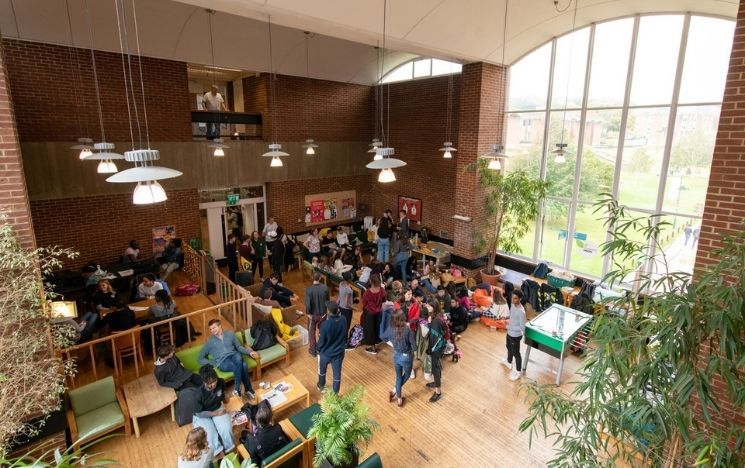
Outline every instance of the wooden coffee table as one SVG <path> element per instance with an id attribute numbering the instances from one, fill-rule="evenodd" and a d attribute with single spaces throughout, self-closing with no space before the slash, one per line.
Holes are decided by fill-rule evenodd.
<path id="1" fill-rule="evenodd" d="M 306 409 L 310 404 L 310 396 L 309 392 L 297 379 L 294 375 L 289 374 L 271 383 L 270 389 L 255 389 L 257 400 L 250 403 L 257 403 L 263 399 L 263 397 L 273 391 L 275 386 L 281 382 L 285 382 L 293 387 L 284 394 L 286 400 L 272 407 L 272 411 L 275 416 L 286 409 L 304 400 Z M 238 397 L 231 397 L 225 407 L 230 411 L 239 411 L 244 403 L 242 399 Z"/>
<path id="2" fill-rule="evenodd" d="M 137 418 L 153 414 L 169 406 L 171 407 L 171 417 L 175 422 L 175 409 L 174 404 L 177 399 L 176 392 L 171 388 L 160 386 L 157 382 L 153 374 L 148 374 L 124 385 L 123 389 L 130 416 L 132 419 L 136 437 L 140 437 L 140 432 Z"/>

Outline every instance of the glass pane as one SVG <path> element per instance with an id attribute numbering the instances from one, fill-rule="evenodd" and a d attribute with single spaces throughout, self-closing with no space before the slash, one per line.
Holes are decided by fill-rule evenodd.
<path id="1" fill-rule="evenodd" d="M 693 16 L 691 20 L 682 78 L 679 102 L 685 103 L 706 102 L 721 102 L 728 68 L 735 22 L 728 20 L 706 17 L 699 17 Z"/>
<path id="2" fill-rule="evenodd" d="M 409 62 L 402 65 L 388 74 L 388 75 L 383 78 L 382 82 L 386 83 L 398 81 L 408 80 L 412 79 L 413 67 L 413 62 Z"/>
<path id="3" fill-rule="evenodd" d="M 597 218 L 602 215 L 594 213 L 594 207 L 590 204 L 578 204 L 577 211 L 575 217 L 575 230 L 572 240 L 573 244 L 571 252 L 570 269 L 576 271 L 598 277 L 602 277 L 602 270 L 603 258 L 600 253 L 600 247 L 606 240 L 606 232 L 603 224 L 603 220 Z"/>
<path id="4" fill-rule="evenodd" d="M 552 101 L 551 105 L 552 109 L 563 108 L 576 108 L 581 107 L 587 63 L 587 51 L 589 39 L 590 28 L 586 27 L 557 39 L 557 44 L 553 82 Z"/>
<path id="5" fill-rule="evenodd" d="M 659 108 L 629 109 L 623 153 L 619 192 L 619 199 L 622 204 L 634 207 L 648 209 L 655 209 L 660 176 L 660 171 L 668 123 L 669 107 Z"/>
<path id="6" fill-rule="evenodd" d="M 526 171 L 535 178 L 539 177 L 545 127 L 545 112 L 535 112 L 513 113 L 508 114 L 506 151 L 510 158 L 505 161 L 506 172 L 521 169 Z"/>
<path id="7" fill-rule="evenodd" d="M 419 77 L 430 76 L 431 64 L 431 60 L 427 59 L 425 60 L 419 60 L 414 63 L 414 76 L 415 78 Z"/>
<path id="8" fill-rule="evenodd" d="M 633 18 L 628 18 L 619 20 L 602 23 L 596 26 L 594 39 L 591 77 L 588 98 L 588 107 L 604 107 L 621 106 L 623 102 L 628 68 L 628 60 L 631 44 L 631 38 L 633 31 Z"/>
<path id="9" fill-rule="evenodd" d="M 509 68 L 509 91 L 508 110 L 532 110 L 545 109 L 548 91 L 551 51 L 551 41 L 526 56 Z"/>
<path id="10" fill-rule="evenodd" d="M 669 104 L 671 102 L 683 21 L 683 15 L 656 15 L 641 17 L 635 59 L 631 97 L 631 105 Z"/>
<path id="11" fill-rule="evenodd" d="M 600 193 L 609 192 L 612 188 L 619 136 L 621 115 L 622 111 L 618 110 L 604 110 L 588 111 L 586 116 L 583 151 L 580 177 L 579 200 L 595 201 Z"/>
<path id="12" fill-rule="evenodd" d="M 567 236 L 568 202 L 559 200 L 547 199 L 545 205 L 545 212 L 543 222 L 543 228 L 541 248 L 539 259 L 561 266 L 563 265 L 564 251 Z"/>
<path id="13" fill-rule="evenodd" d="M 436 59 L 432 59 L 432 76 L 447 74 L 456 73 L 460 73 L 462 70 L 462 65 L 458 63 L 452 62 Z"/>
<path id="14" fill-rule="evenodd" d="M 549 141 L 547 152 L 546 180 L 552 183 L 549 190 L 550 196 L 571 198 L 575 175 L 575 168 L 577 147 L 580 125 L 580 111 L 557 111 L 550 114 Z M 565 158 L 565 162 L 560 162 L 551 151 L 556 150 L 556 144 L 562 142 L 567 144 Z"/>
<path id="15" fill-rule="evenodd" d="M 695 261 L 701 222 L 700 218 L 694 218 L 679 216 L 663 216 L 659 219 L 668 223 L 668 226 L 663 227 L 660 243 L 664 251 L 665 257 L 667 261 L 667 267 L 670 272 L 683 272 L 692 273 Z M 658 273 L 664 271 L 665 265 L 660 261 L 654 263 Z M 662 256 L 658 255 L 659 261 Z"/>
<path id="16" fill-rule="evenodd" d="M 703 212 L 708 185 L 709 175 L 719 119 L 719 106 L 701 106 L 691 107 L 686 106 L 678 108 L 666 183 L 663 210 L 671 212 L 701 216 Z"/>
<path id="17" fill-rule="evenodd" d="M 524 257 L 533 260 L 534 258 L 534 251 L 535 229 L 536 223 L 534 221 L 530 223 L 530 227 L 526 233 L 522 238 L 518 240 L 518 244 L 520 248 L 520 253 L 509 253 L 509 255 L 518 256 Z"/>

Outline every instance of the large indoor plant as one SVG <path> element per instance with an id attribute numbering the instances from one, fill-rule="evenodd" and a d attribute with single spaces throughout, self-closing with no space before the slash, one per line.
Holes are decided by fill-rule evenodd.
<path id="1" fill-rule="evenodd" d="M 362 402 L 365 392 L 364 387 L 357 385 L 342 395 L 337 395 L 328 389 L 324 390 L 320 413 L 313 416 L 313 425 L 308 434 L 309 438 L 316 437 L 316 452 L 314 460 L 314 467 L 321 467 L 326 461 L 335 467 L 357 466 L 359 458 L 359 443 L 368 444 L 378 424 L 368 417 L 369 408 Z"/>
<path id="2" fill-rule="evenodd" d="M 592 339 L 578 372 L 578 385 L 568 392 L 550 385 L 524 384 L 530 404 L 529 412 L 519 430 L 555 439 L 556 451 L 548 466 L 575 466 L 614 465 L 618 459 L 636 466 L 644 464 L 655 466 L 745 466 L 745 345 L 745 225 L 736 234 L 723 237 L 722 247 L 712 251 L 713 264 L 694 275 L 671 269 L 667 258 L 671 247 L 663 242 L 669 224 L 652 217 L 635 217 L 608 194 L 604 194 L 598 208 L 603 212 L 611 240 L 602 246 L 603 255 L 610 255 L 615 269 L 605 279 L 610 283 L 635 281 L 628 296 L 595 315 L 592 327 Z M 638 266 L 654 264 L 653 273 L 645 274 Z M 653 256 L 648 253 L 650 245 L 655 247 Z"/>
<path id="3" fill-rule="evenodd" d="M 495 284 L 499 275 L 494 268 L 498 248 L 506 252 L 521 253 L 519 241 L 528 231 L 540 212 L 540 203 L 546 196 L 550 183 L 530 176 L 528 172 L 521 169 L 506 173 L 488 169 L 485 161 L 480 161 L 478 165 L 479 183 L 484 192 L 484 203 L 486 218 L 478 234 L 478 244 L 486 244 L 487 256 L 486 268 L 481 271 L 482 281 Z"/>

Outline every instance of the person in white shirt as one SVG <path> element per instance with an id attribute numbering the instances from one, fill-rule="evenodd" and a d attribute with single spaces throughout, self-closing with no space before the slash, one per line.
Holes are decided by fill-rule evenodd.
<path id="1" fill-rule="evenodd" d="M 154 274 L 147 274 L 142 280 L 138 287 L 138 297 L 141 299 L 150 298 L 154 298 L 156 292 L 163 289 L 163 287 L 160 283 L 156 281 L 156 278 Z"/>
<path id="2" fill-rule="evenodd" d="M 125 251 L 123 256 L 123 260 L 125 263 L 132 262 L 137 262 L 140 251 L 138 243 L 136 240 L 131 240 L 128 247 Z"/>
<path id="3" fill-rule="evenodd" d="M 212 466 L 213 452 L 208 444 L 206 431 L 201 427 L 195 427 L 188 433 L 185 447 L 178 459 L 178 468 L 208 468 Z"/>
<path id="4" fill-rule="evenodd" d="M 349 242 L 348 235 L 342 226 L 339 226 L 337 230 L 336 237 L 336 242 L 341 248 L 345 248 L 349 246 Z"/>
<path id="5" fill-rule="evenodd" d="M 277 238 L 277 233 L 278 225 L 275 221 L 273 217 L 269 217 L 267 223 L 264 227 L 262 233 L 265 239 L 267 246 L 268 250 L 271 250 L 271 245 Z"/>
<path id="6" fill-rule="evenodd" d="M 203 110 L 211 112 L 219 112 L 221 111 L 228 112 L 228 109 L 222 96 L 218 91 L 218 87 L 216 85 L 212 85 L 210 91 L 204 94 L 202 102 Z M 216 121 L 207 122 L 207 139 L 211 140 L 216 138 L 220 138 L 220 123 Z"/>

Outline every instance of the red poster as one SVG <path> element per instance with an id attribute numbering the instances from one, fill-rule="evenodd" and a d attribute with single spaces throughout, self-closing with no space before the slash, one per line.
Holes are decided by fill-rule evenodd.
<path id="1" fill-rule="evenodd" d="M 324 217 L 325 205 L 324 200 L 315 200 L 310 202 L 310 215 L 312 223 L 320 222 L 324 222 Z"/>
<path id="2" fill-rule="evenodd" d="M 414 198 L 410 197 L 399 196 L 398 200 L 398 204 L 399 210 L 404 210 L 411 222 L 421 223 L 422 215 L 422 203 L 421 199 Z"/>

